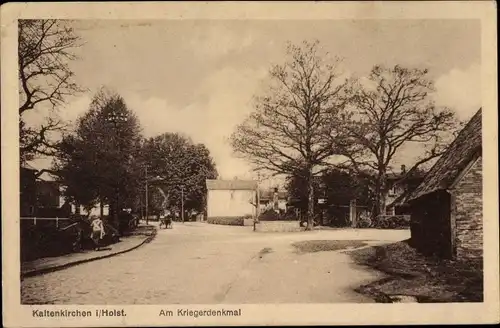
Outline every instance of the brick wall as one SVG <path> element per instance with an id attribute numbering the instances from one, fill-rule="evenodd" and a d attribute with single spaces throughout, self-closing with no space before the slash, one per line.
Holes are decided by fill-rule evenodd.
<path id="1" fill-rule="evenodd" d="M 453 209 L 455 218 L 456 253 L 457 259 L 464 258 L 477 258 L 482 257 L 483 239 L 483 233 L 482 186 L 482 158 L 480 157 L 456 185 L 452 192 L 454 199 L 455 205 Z"/>

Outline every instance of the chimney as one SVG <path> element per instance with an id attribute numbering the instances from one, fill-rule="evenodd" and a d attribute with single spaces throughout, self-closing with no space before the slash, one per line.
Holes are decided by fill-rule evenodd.
<path id="1" fill-rule="evenodd" d="M 406 167 L 403 163 L 403 165 L 401 165 L 401 173 L 406 173 Z"/>

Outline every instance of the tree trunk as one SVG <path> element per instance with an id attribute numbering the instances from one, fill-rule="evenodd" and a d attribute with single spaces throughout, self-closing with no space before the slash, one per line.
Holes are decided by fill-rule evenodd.
<path id="1" fill-rule="evenodd" d="M 386 207 L 386 194 L 384 190 L 383 189 L 380 193 L 379 200 L 379 215 L 386 215 L 387 210 Z"/>
<path id="2" fill-rule="evenodd" d="M 386 179 L 385 172 L 384 172 L 379 175 L 379 176 L 376 182 L 375 206 L 374 217 L 375 218 L 376 218 L 380 215 L 385 215 L 386 213 L 386 202 L 387 196 Z"/>
<path id="3" fill-rule="evenodd" d="M 112 219 L 115 225 L 115 226 L 120 232 L 121 233 L 119 217 L 121 213 L 121 208 L 119 194 L 119 189 L 117 188 L 115 189 L 114 202 L 114 209 Z"/>
<path id="4" fill-rule="evenodd" d="M 80 215 L 81 213 L 80 208 L 80 204 L 79 202 L 75 202 L 75 213 L 76 215 Z"/>
<path id="5" fill-rule="evenodd" d="M 307 186 L 308 193 L 308 197 L 307 218 L 307 223 L 306 230 L 312 230 L 314 225 L 314 192 L 313 179 L 312 170 L 310 169 L 309 168 Z"/>
<path id="6" fill-rule="evenodd" d="M 104 216 L 104 206 L 102 198 L 101 197 L 99 201 L 100 203 L 100 218 L 102 219 Z"/>

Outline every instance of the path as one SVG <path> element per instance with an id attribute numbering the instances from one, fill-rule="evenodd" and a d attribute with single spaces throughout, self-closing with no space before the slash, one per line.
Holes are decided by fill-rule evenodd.
<path id="1" fill-rule="evenodd" d="M 368 298 L 353 291 L 356 286 L 381 278 L 380 273 L 355 265 L 346 254 L 339 252 L 324 252 L 297 254 L 291 245 L 294 241 L 335 239 L 352 240 L 373 240 L 369 243 L 381 244 L 408 238 L 408 231 L 369 230 L 348 230 L 316 231 L 297 233 L 253 233 L 250 227 L 215 226 L 203 223 L 174 223 L 174 229 L 160 230 L 154 241 L 134 251 L 106 259 L 88 263 L 40 276 L 27 278 L 22 281 L 22 303 L 27 304 L 181 304 L 250 303 L 313 303 L 346 302 L 374 302 Z"/>

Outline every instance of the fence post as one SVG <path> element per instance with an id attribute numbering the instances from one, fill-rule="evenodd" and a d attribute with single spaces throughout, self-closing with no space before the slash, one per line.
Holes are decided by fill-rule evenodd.
<path id="1" fill-rule="evenodd" d="M 56 227 L 58 230 L 59 226 L 59 221 L 57 216 L 56 218 Z"/>
<path id="2" fill-rule="evenodd" d="M 357 224 L 357 220 L 356 205 L 356 199 L 354 199 L 350 201 L 350 219 L 353 228 L 356 228 Z"/>
<path id="3" fill-rule="evenodd" d="M 34 224 L 36 227 L 36 217 L 34 217 Z"/>

